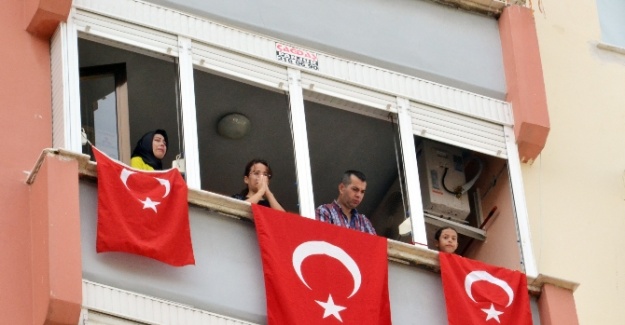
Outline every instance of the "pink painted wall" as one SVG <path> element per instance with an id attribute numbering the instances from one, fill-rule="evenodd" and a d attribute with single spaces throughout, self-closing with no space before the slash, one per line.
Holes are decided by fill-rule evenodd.
<path id="1" fill-rule="evenodd" d="M 34 182 L 31 186 L 30 197 L 31 206 L 30 211 L 32 245 L 33 293 L 34 324 L 76 324 L 79 318 L 82 300 L 82 275 L 79 202 L 78 161 L 63 159 L 57 156 L 47 156 L 42 164 Z"/>
<path id="2" fill-rule="evenodd" d="M 483 175 L 480 179 L 476 186 L 484 197 L 482 198 L 483 219 L 496 206 L 496 212 L 484 228 L 487 233 L 487 237 L 484 242 L 478 241 L 474 241 L 465 254 L 467 257 L 483 261 L 487 263 L 517 270 L 521 270 L 519 247 L 517 241 L 516 221 L 512 199 L 512 194 L 510 188 L 510 182 L 505 161 L 499 159 L 488 157 L 483 157 L 486 167 Z M 491 182 L 495 181 L 495 186 L 490 188 Z M 499 176 L 499 173 L 503 168 L 504 170 Z"/>
<path id="3" fill-rule="evenodd" d="M 550 127 L 549 118 L 542 66 L 535 23 L 532 10 L 521 6 L 513 5 L 505 8 L 499 20 L 499 26 L 505 73 L 508 91 L 506 100 L 512 103 L 515 125 L 515 133 L 520 157 L 523 162 L 531 162 L 537 157 L 545 146 Z"/>
<path id="4" fill-rule="evenodd" d="M 538 301 L 541 325 L 558 325 L 562 324 L 571 325 L 578 325 L 579 321 L 577 315 L 576 307 L 573 294 L 570 290 L 563 289 L 550 284 L 546 284 L 542 287 L 542 291 Z"/>
<path id="5" fill-rule="evenodd" d="M 48 5 L 71 4 L 70 0 L 53 1 L 49 0 L 3 0 L 0 12 L 0 56 L 0 111 L 0 136 L 3 140 L 3 153 L 0 157 L 0 224 L 0 237 L 3 243 L 0 247 L 0 287 L 3 293 L 0 297 L 0 313 L 3 324 L 34 324 L 33 291 L 37 289 L 31 281 L 34 273 L 31 222 L 29 211 L 29 194 L 30 188 L 25 182 L 27 175 L 25 171 L 31 170 L 43 148 L 51 146 L 51 99 L 49 38 L 36 36 L 25 31 L 41 4 Z M 44 19 L 50 27 L 52 21 Z"/>

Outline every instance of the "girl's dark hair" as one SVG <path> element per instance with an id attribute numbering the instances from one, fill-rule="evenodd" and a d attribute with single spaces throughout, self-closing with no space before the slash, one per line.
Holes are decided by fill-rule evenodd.
<path id="1" fill-rule="evenodd" d="M 268 178 L 271 179 L 272 177 L 272 172 L 271 168 L 267 162 L 268 161 L 266 161 L 262 159 L 256 158 L 251 160 L 246 164 L 243 176 L 249 176 L 251 170 L 254 165 L 259 163 L 262 164 L 267 167 L 267 171 L 269 175 Z M 245 196 L 247 195 L 249 191 L 248 187 L 245 187 L 240 193 L 240 195 Z"/>
<path id="2" fill-rule="evenodd" d="M 434 237 L 436 241 L 439 241 L 441 235 L 444 230 L 449 229 L 453 230 L 457 235 L 457 231 L 452 227 L 448 226 L 444 227 L 443 227 L 437 230 L 434 236 Z"/>

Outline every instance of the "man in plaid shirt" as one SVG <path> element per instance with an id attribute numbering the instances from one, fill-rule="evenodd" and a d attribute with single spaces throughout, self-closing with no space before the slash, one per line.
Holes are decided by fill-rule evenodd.
<path id="1" fill-rule="evenodd" d="M 362 172 L 354 170 L 349 170 L 344 173 L 341 182 L 338 187 L 339 191 L 339 197 L 331 203 L 319 206 L 316 210 L 316 219 L 322 221 L 348 228 L 368 233 L 375 235 L 376 233 L 371 223 L 365 215 L 358 213 L 356 208 L 361 202 L 364 197 L 366 186 L 366 177 Z"/>

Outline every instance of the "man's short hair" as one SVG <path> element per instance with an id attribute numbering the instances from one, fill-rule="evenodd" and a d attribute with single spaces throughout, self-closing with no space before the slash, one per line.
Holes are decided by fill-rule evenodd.
<path id="1" fill-rule="evenodd" d="M 364 182 L 366 181 L 366 177 L 365 174 L 359 171 L 355 170 L 348 170 L 344 172 L 341 183 L 347 186 L 351 183 L 351 177 L 352 175 Z"/>

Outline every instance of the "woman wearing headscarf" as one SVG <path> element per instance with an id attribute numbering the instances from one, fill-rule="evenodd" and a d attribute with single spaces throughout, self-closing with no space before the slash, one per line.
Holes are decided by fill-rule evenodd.
<path id="1" fill-rule="evenodd" d="M 143 170 L 161 170 L 163 169 L 161 160 L 165 155 L 167 151 L 168 136 L 165 130 L 157 129 L 157 130 L 149 132 L 141 137 L 132 153 L 131 164 L 132 167 Z"/>

